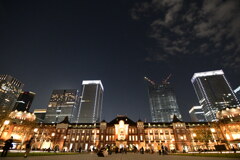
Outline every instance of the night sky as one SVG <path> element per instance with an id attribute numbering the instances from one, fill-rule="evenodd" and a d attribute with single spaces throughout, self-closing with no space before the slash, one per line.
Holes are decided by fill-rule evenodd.
<path id="1" fill-rule="evenodd" d="M 240 1 L 207 0 L 203 1 L 163 0 L 136 1 L 130 0 L 107 1 L 103 0 L 77 0 L 73 1 L 47 0 L 36 0 L 23 1 L 0 0 L 0 74 L 8 74 L 14 76 L 25 84 L 24 89 L 35 92 L 36 96 L 32 108 L 46 108 L 53 89 L 81 89 L 82 80 L 102 80 L 104 87 L 103 119 L 110 121 L 118 114 L 125 114 L 134 121 L 140 119 L 150 121 L 150 110 L 148 101 L 147 84 L 142 77 L 146 76 L 159 83 L 171 73 L 173 77 L 169 80 L 175 89 L 178 104 L 184 120 L 189 121 L 188 111 L 194 105 L 198 105 L 197 98 L 190 80 L 195 72 L 223 69 L 227 78 L 234 89 L 240 84 Z"/>

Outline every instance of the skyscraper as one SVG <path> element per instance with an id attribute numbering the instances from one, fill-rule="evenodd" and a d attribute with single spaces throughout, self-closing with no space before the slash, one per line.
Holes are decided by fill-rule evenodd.
<path id="1" fill-rule="evenodd" d="M 202 106 L 193 106 L 189 111 L 190 116 L 192 121 L 195 122 L 205 122 L 206 120 L 205 115 L 203 111 Z"/>
<path id="2" fill-rule="evenodd" d="M 34 110 L 33 114 L 34 113 L 36 117 L 36 122 L 39 123 L 44 122 L 45 117 L 46 115 L 46 111 L 48 110 L 44 109 L 34 109 Z"/>
<path id="3" fill-rule="evenodd" d="M 222 70 L 215 70 L 217 71 L 212 71 L 195 73 L 192 78 L 191 80 L 198 98 L 200 104 L 203 108 L 205 115 L 207 121 L 215 121 L 216 119 L 216 112 L 228 106 L 228 107 L 232 107 L 239 104 L 239 103 L 233 91 Z"/>
<path id="4" fill-rule="evenodd" d="M 35 97 L 35 93 L 31 92 L 23 91 L 25 92 L 21 92 L 17 100 L 13 109 L 14 110 L 22 111 L 26 111 L 29 112 L 29 110 L 33 101 L 34 97 Z"/>
<path id="5" fill-rule="evenodd" d="M 182 120 L 181 114 L 180 113 L 179 108 L 177 104 L 176 97 L 173 88 L 170 84 L 169 82 L 164 81 L 160 84 L 158 84 L 152 81 L 145 77 L 145 81 L 146 79 L 149 83 L 148 84 L 148 89 L 150 108 L 152 120 L 154 122 L 172 122 L 174 116 L 175 114 L 178 118 L 178 119 Z"/>
<path id="6" fill-rule="evenodd" d="M 18 97 L 21 92 L 22 88 L 23 88 L 24 84 L 20 82 L 20 81 L 13 77 L 9 75 L 0 75 L 0 117 L 5 114 L 11 112 Z"/>
<path id="7" fill-rule="evenodd" d="M 100 80 L 86 80 L 82 82 L 82 91 L 80 105 L 77 122 L 82 123 L 91 123 L 100 122 L 101 120 L 102 109 L 103 95 L 104 89 L 102 84 Z"/>
<path id="8" fill-rule="evenodd" d="M 44 123 L 58 123 L 64 120 L 65 117 L 68 116 L 69 121 L 73 123 L 74 122 L 76 122 L 78 108 L 79 106 L 79 91 L 76 89 L 66 89 L 64 90 L 53 90 L 49 103 L 44 121 Z"/>

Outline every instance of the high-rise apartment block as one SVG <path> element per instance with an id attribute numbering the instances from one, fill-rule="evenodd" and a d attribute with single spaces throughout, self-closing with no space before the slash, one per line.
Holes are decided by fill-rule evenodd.
<path id="1" fill-rule="evenodd" d="M 237 105 L 239 105 L 239 103 L 233 91 L 222 70 L 215 70 L 217 71 L 212 71 L 195 73 L 192 78 L 191 80 L 198 98 L 199 102 L 203 109 L 207 121 L 215 121 L 216 119 L 216 115 L 217 111 L 222 109 L 226 107 L 233 107 Z"/>
<path id="2" fill-rule="evenodd" d="M 82 83 L 82 89 L 81 98 L 78 116 L 77 121 L 79 123 L 94 123 L 99 122 L 101 121 L 102 107 L 103 99 L 103 95 L 104 89 L 101 81 L 99 80 L 84 80 Z"/>
<path id="3" fill-rule="evenodd" d="M 192 121 L 195 122 L 205 122 L 206 120 L 205 115 L 203 111 L 202 106 L 193 106 L 189 111 L 190 116 Z"/>
<path id="4" fill-rule="evenodd" d="M 174 115 L 177 116 L 178 119 L 182 120 L 182 117 L 180 113 L 179 108 L 177 104 L 175 93 L 173 87 L 168 82 L 164 82 L 160 84 L 158 84 L 152 81 L 145 77 L 145 81 L 146 79 L 149 83 L 148 85 L 148 89 L 150 108 L 151 112 L 152 122 L 172 122 Z"/>
<path id="5" fill-rule="evenodd" d="M 33 101 L 34 97 L 35 97 L 35 93 L 34 92 L 24 91 L 25 92 L 21 92 L 17 100 L 13 109 L 14 110 L 22 111 L 26 111 L 29 112 L 29 110 Z"/>
<path id="6" fill-rule="evenodd" d="M 49 103 L 44 121 L 44 123 L 58 123 L 62 121 L 63 121 L 66 116 L 68 117 L 69 121 L 73 123 L 76 122 L 76 118 L 78 113 L 79 101 L 79 91 L 76 89 L 65 89 L 61 90 L 53 90 Z"/>
<path id="7" fill-rule="evenodd" d="M 24 85 L 24 84 L 15 78 L 9 75 L 0 75 L 0 117 L 3 115 L 12 111 L 16 101 L 18 97 L 21 92 Z"/>

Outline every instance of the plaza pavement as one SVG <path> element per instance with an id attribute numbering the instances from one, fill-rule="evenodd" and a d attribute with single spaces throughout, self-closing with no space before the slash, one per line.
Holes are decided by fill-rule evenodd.
<path id="1" fill-rule="evenodd" d="M 92 153 L 88 154 L 71 155 L 43 156 L 31 156 L 26 158 L 22 157 L 0 157 L 0 160 L 220 160 L 238 160 L 234 158 L 230 158 L 212 157 L 201 157 L 185 156 L 181 156 L 167 155 L 161 156 L 155 153 L 156 154 L 136 154 L 132 153 L 124 154 L 113 154 L 106 157 L 97 157 L 97 155 Z"/>

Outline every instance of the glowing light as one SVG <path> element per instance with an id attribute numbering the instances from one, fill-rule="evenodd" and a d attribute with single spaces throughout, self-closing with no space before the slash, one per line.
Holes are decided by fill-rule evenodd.
<path id="1" fill-rule="evenodd" d="M 230 138 L 231 137 L 227 134 L 226 133 L 226 137 L 229 141 Z"/>
<path id="2" fill-rule="evenodd" d="M 212 71 L 204 72 L 194 73 L 194 74 L 191 80 L 193 84 L 193 82 L 194 82 L 196 78 L 201 77 L 211 76 L 216 75 L 224 75 L 224 72 L 221 70 L 215 70 L 217 71 Z"/>
<path id="3" fill-rule="evenodd" d="M 197 109 L 202 109 L 202 106 L 194 106 L 189 110 L 189 114 L 190 113 Z"/>
<path id="4" fill-rule="evenodd" d="M 217 131 L 213 128 L 209 129 L 212 131 L 210 132 L 215 132 Z"/>
<path id="5" fill-rule="evenodd" d="M 38 130 L 38 128 L 34 128 L 34 129 L 35 134 Z"/>
<path id="6" fill-rule="evenodd" d="M 100 84 L 100 85 L 102 89 L 103 90 L 104 90 L 101 80 L 84 80 L 82 83 L 82 85 L 95 84 Z"/>
<path id="7" fill-rule="evenodd" d="M 236 93 L 240 91 L 240 86 L 237 86 L 239 87 L 235 89 L 234 92 Z"/>
<path id="8" fill-rule="evenodd" d="M 23 137 L 17 134 L 11 134 L 11 135 L 14 139 L 21 140 L 22 138 Z"/>
<path id="9" fill-rule="evenodd" d="M 10 120 L 5 120 L 4 123 L 4 125 L 8 125 L 10 122 Z"/>
<path id="10" fill-rule="evenodd" d="M 5 99 L 5 101 L 9 102 L 10 100 L 9 99 Z"/>
<path id="11" fill-rule="evenodd" d="M 115 131 L 117 132 L 115 132 L 117 136 L 117 139 L 120 140 L 125 140 L 126 138 L 127 133 L 128 135 L 128 124 L 124 124 L 124 122 L 125 121 L 121 120 L 118 122 L 120 123 L 115 125 Z"/>
<path id="12" fill-rule="evenodd" d="M 232 134 L 233 139 L 240 139 L 240 134 L 238 133 L 234 134 Z"/>
<path id="13" fill-rule="evenodd" d="M 196 133 L 191 134 L 194 136 L 192 137 L 196 137 Z"/>
<path id="14" fill-rule="evenodd" d="M 51 136 L 55 136 L 55 133 L 52 133 Z"/>

